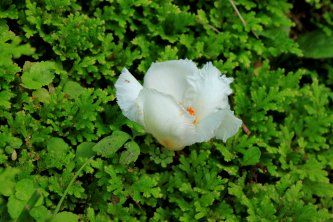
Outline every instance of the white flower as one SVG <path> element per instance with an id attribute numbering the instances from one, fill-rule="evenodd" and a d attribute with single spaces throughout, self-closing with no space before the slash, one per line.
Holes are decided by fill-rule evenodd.
<path id="1" fill-rule="evenodd" d="M 116 94 L 118 103 L 124 115 L 131 120 L 141 124 L 147 132 L 152 134 L 161 144 L 170 149 L 174 150 L 178 150 L 182 149 L 186 146 L 199 142 L 207 141 L 214 137 L 225 141 L 237 132 L 242 123 L 240 119 L 236 118 L 230 108 L 228 101 L 228 97 L 232 92 L 229 84 L 234 80 L 221 74 L 219 70 L 210 63 L 207 63 L 202 69 L 198 69 L 194 62 L 190 60 L 172 60 L 170 61 L 153 63 L 145 75 L 143 87 L 126 68 L 123 70 L 115 85 L 116 89 Z"/>

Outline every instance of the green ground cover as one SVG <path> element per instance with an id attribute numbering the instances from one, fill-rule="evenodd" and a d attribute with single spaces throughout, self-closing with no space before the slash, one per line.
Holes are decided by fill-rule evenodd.
<path id="1" fill-rule="evenodd" d="M 192 0 L 186 1 L 136 0 L 1 0 L 0 5 L 0 221 L 97 221 L 263 221 L 333 221 L 333 138 L 332 133 L 333 111 L 332 107 L 333 63 L 333 3 L 329 0 L 233 0 Z M 224 144 L 218 140 L 193 145 L 179 152 L 173 152 L 163 148 L 139 126 L 123 116 L 115 100 L 114 83 L 123 67 L 127 67 L 140 81 L 152 62 L 183 58 L 194 60 L 200 66 L 210 61 L 223 72 L 236 80 L 231 86 L 235 92 L 230 98 L 231 107 L 247 126 Z M 232 4 L 234 3 L 242 17 L 237 14 Z"/>

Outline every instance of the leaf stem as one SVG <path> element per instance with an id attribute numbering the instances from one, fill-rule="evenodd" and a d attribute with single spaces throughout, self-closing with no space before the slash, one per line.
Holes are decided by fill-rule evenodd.
<path id="1" fill-rule="evenodd" d="M 56 208 L 53 214 L 56 215 L 59 211 L 62 204 L 69 190 L 69 189 L 75 181 L 80 173 L 84 168 L 94 157 L 93 155 L 92 157 L 91 157 L 85 161 L 83 165 L 80 167 L 71 180 L 68 185 L 59 202 L 58 203 Z"/>
<path id="2" fill-rule="evenodd" d="M 13 221 L 16 221 L 14 222 L 26 221 L 29 216 L 29 211 L 35 206 L 39 199 L 42 195 L 42 192 L 38 189 L 37 188 L 24 207 L 21 213 L 17 219 Z"/>
<path id="3" fill-rule="evenodd" d="M 234 0 L 229 0 L 230 3 L 238 16 L 243 24 L 244 27 L 248 26 L 247 25 L 246 21 L 244 19 L 240 13 L 236 5 L 235 4 Z M 259 39 L 258 35 L 252 30 L 251 30 L 253 34 L 254 34 L 257 39 Z"/>

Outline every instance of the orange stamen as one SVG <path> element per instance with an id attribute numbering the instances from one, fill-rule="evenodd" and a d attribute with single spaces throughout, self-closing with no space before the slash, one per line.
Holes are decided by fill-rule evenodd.
<path id="1" fill-rule="evenodd" d="M 196 117 L 193 122 L 194 125 L 198 124 L 199 121 L 197 117 Z"/>
<path id="2" fill-rule="evenodd" d="M 190 105 L 187 109 L 187 112 L 192 116 L 194 116 L 196 112 L 195 109 L 191 106 Z"/>

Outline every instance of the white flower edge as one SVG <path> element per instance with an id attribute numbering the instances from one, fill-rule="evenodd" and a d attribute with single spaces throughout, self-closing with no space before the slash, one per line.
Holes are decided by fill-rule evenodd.
<path id="1" fill-rule="evenodd" d="M 234 116 L 228 103 L 228 97 L 232 92 L 229 84 L 234 80 L 221 74 L 219 70 L 210 63 L 207 63 L 202 69 L 198 69 L 192 61 L 188 60 L 172 60 L 167 62 L 153 63 L 149 69 L 144 79 L 144 87 L 140 84 L 128 70 L 124 69 L 121 74 L 115 85 L 116 89 L 117 102 L 125 116 L 131 120 L 143 125 L 147 132 L 152 134 L 161 144 L 170 149 L 175 150 L 179 150 L 194 143 L 207 141 L 214 137 L 225 141 L 236 133 L 242 124 L 241 120 Z M 198 115 L 195 117 L 187 114 L 186 109 L 189 105 L 195 106 Z"/>
<path id="2" fill-rule="evenodd" d="M 129 71 L 125 68 L 124 68 L 118 79 L 115 84 L 117 102 L 124 115 L 125 116 L 129 119 L 142 125 L 144 125 L 143 120 L 142 105 L 142 101 L 138 98 L 139 94 L 143 88 L 142 86 Z"/>

